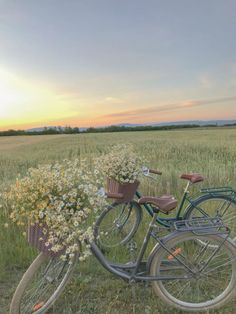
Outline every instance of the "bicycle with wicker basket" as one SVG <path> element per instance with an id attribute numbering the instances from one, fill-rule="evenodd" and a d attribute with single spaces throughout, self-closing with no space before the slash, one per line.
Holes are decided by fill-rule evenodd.
<path id="1" fill-rule="evenodd" d="M 218 214 L 213 219 L 206 215 L 202 218 L 196 217 L 192 220 L 161 218 L 160 213 L 167 214 L 177 206 L 177 202 L 172 196 L 165 196 L 158 198 L 139 197 L 139 203 L 132 200 L 139 183 L 133 175 L 136 171 L 136 164 L 134 160 L 130 167 L 132 173 L 127 182 L 127 178 L 118 185 L 114 182 L 109 182 L 109 197 L 115 198 L 115 207 L 108 207 L 100 216 L 95 224 L 95 233 L 99 231 L 100 238 L 101 223 L 107 213 L 111 213 L 119 205 L 129 209 L 128 214 L 122 226 L 122 232 L 130 221 L 134 207 L 141 216 L 140 206 L 141 202 L 150 207 L 152 217 L 143 238 L 142 244 L 136 259 L 124 264 L 112 263 L 104 256 L 102 249 L 94 237 L 90 224 L 85 223 L 103 204 L 104 198 L 100 195 L 87 166 L 82 166 L 79 161 L 65 161 L 61 164 L 49 165 L 30 170 L 28 175 L 15 183 L 11 188 L 6 199 L 12 204 L 13 211 L 10 216 L 16 222 L 20 224 L 25 220 L 29 222 L 28 240 L 30 244 L 36 247 L 41 252 L 32 263 L 23 276 L 14 294 L 10 308 L 10 314 L 43 314 L 50 308 L 59 297 L 69 281 L 78 262 L 86 258 L 89 248 L 101 265 L 111 273 L 131 283 L 146 282 L 152 283 L 154 290 L 159 297 L 170 305 L 189 312 L 216 308 L 222 306 L 234 296 L 236 287 L 236 246 L 229 236 L 230 229 L 224 225 Z M 184 195 L 184 200 L 193 201 L 188 196 L 188 187 L 190 182 L 194 183 L 203 180 L 198 174 L 184 177 L 189 180 Z M 212 189 L 207 191 L 207 195 L 223 197 L 232 200 L 234 190 L 229 195 Z M 161 237 L 157 221 L 164 225 L 168 223 L 169 235 Z M 150 238 L 155 240 L 156 244 L 146 260 L 145 256 Z M 125 241 L 133 235 L 129 231 Z M 112 233 L 108 233 L 110 241 L 113 241 Z M 133 184 L 127 190 L 126 183 Z M 131 224 L 133 228 L 137 228 L 138 224 Z"/>
<path id="2" fill-rule="evenodd" d="M 235 296 L 236 288 L 236 246 L 229 237 L 229 228 L 225 227 L 221 220 L 217 218 L 203 218 L 177 221 L 173 224 L 171 232 L 168 236 L 160 238 L 158 234 L 158 228 L 156 221 L 159 213 L 166 210 L 166 203 L 162 202 L 158 208 L 154 208 L 153 216 L 144 236 L 141 248 L 136 259 L 124 264 L 111 263 L 103 254 L 96 242 L 89 242 L 92 253 L 103 267 L 115 276 L 133 284 L 141 282 L 151 283 L 154 291 L 161 299 L 169 305 L 188 312 L 205 311 L 221 307 L 228 302 Z M 78 254 L 72 259 L 62 259 L 57 255 L 52 256 L 44 249 L 33 262 L 23 276 L 14 294 L 10 308 L 10 314 L 42 314 L 47 312 L 59 297 L 68 283 L 78 262 Z M 156 243 L 146 261 L 144 256 L 151 237 Z M 199 245 L 202 241 L 205 245 Z"/>
<path id="3" fill-rule="evenodd" d="M 157 217 L 156 222 L 158 225 L 169 229 L 177 221 L 208 217 L 218 217 L 222 219 L 226 225 L 230 227 L 232 239 L 236 240 L 236 191 L 230 187 L 217 187 L 201 188 L 197 196 L 191 197 L 189 187 L 205 180 L 203 176 L 197 173 L 192 174 L 182 174 L 181 178 L 187 181 L 182 198 L 178 204 L 174 197 L 170 195 L 165 195 L 160 197 L 144 196 L 138 189 L 139 183 L 137 180 L 133 183 L 127 184 L 120 184 L 108 178 L 107 191 L 106 193 L 108 198 L 113 199 L 113 203 L 105 208 L 96 223 L 95 228 L 95 236 L 101 247 L 114 247 L 119 245 L 128 243 L 137 231 L 143 216 L 143 212 L 147 212 L 151 217 L 155 213 L 155 208 L 162 207 L 161 211 L 163 215 Z M 157 181 L 153 174 L 158 175 L 162 175 L 161 171 L 143 167 L 143 175 L 153 180 Z M 175 215 L 168 215 L 177 209 Z"/>

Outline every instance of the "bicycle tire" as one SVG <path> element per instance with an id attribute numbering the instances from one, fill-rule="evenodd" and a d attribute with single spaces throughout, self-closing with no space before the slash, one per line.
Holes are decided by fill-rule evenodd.
<path id="1" fill-rule="evenodd" d="M 212 247 L 206 250 L 206 247 L 199 246 L 198 242 L 200 236 L 204 242 L 212 243 L 219 251 L 206 267 L 202 276 L 189 278 L 189 274 L 176 258 L 170 258 L 170 253 L 159 244 L 154 253 L 150 262 L 150 275 L 153 276 L 167 275 L 172 276 L 186 276 L 186 279 L 158 280 L 152 282 L 152 286 L 155 293 L 167 304 L 183 311 L 192 312 L 214 309 L 221 307 L 235 295 L 236 281 L 236 247 L 230 238 L 223 243 L 225 237 L 218 235 L 213 235 L 201 236 L 188 232 L 182 232 L 180 233 L 174 233 L 168 236 L 164 243 L 169 250 L 182 261 L 185 261 L 190 268 L 196 270 L 204 265 L 213 253 Z M 219 248 L 217 247 L 222 243 L 224 244 Z M 196 255 L 195 249 L 199 253 Z M 173 253 L 178 251 L 179 253 Z"/>
<path id="2" fill-rule="evenodd" d="M 236 242 L 236 200 L 231 197 L 232 196 L 219 194 L 211 195 L 207 194 L 200 197 L 193 201 L 193 203 L 186 210 L 184 215 L 184 219 L 192 219 L 196 217 L 201 218 L 199 217 L 204 217 L 204 214 L 199 211 L 196 207 L 203 209 L 206 214 L 211 217 L 215 217 L 218 214 L 220 214 L 220 217 L 225 225 L 230 228 L 231 234 L 230 232 L 230 237 Z M 225 205 L 228 204 L 223 202 L 229 202 L 228 207 L 225 212 L 217 213 L 217 209 L 219 210 L 220 206 L 222 207 L 221 210 L 223 210 Z"/>
<path id="3" fill-rule="evenodd" d="M 139 204 L 135 201 L 128 203 L 114 203 L 111 205 L 106 207 L 105 209 L 98 218 L 95 224 L 94 231 L 94 236 L 96 241 L 100 247 L 105 248 L 110 248 L 125 244 L 129 242 L 136 233 L 142 218 L 142 210 Z"/>
<path id="4" fill-rule="evenodd" d="M 60 257 L 54 258 L 50 258 L 42 253 L 40 253 L 34 260 L 24 274 L 16 289 L 11 302 L 10 309 L 10 314 L 42 314 L 46 312 L 55 302 L 59 297 L 68 283 L 70 279 L 77 261 L 77 255 L 70 263 L 67 261 L 63 262 Z M 35 289 L 42 288 L 41 295 L 45 294 L 46 291 L 45 284 L 47 281 L 49 285 L 55 283 L 56 283 L 55 289 L 49 296 L 45 302 L 43 302 L 42 296 L 34 296 L 40 298 L 30 301 L 27 297 L 27 291 L 31 286 L 35 285 Z M 56 267 L 60 266 L 65 273 L 58 279 L 52 278 L 52 275 L 56 276 Z M 40 276 L 40 271 L 44 272 L 45 279 L 43 284 L 40 280 L 44 280 Z M 58 265 L 53 268 L 49 268 L 56 264 L 57 261 Z M 31 289 L 31 294 L 33 294 L 32 287 Z M 53 275 L 49 270 L 53 271 Z M 36 305 L 39 309 L 37 311 Z M 33 307 L 35 309 L 33 312 Z"/>

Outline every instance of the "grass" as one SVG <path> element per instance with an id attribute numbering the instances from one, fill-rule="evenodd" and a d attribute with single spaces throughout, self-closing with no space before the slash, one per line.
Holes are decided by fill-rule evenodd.
<path id="1" fill-rule="evenodd" d="M 236 187 L 236 169 L 235 165 L 236 155 L 236 128 L 223 128 L 221 129 L 194 129 L 190 130 L 116 133 L 94 134 L 36 136 L 8 137 L 0 137 L 0 193 L 15 179 L 18 174 L 24 174 L 29 167 L 44 163 L 49 163 L 66 158 L 85 158 L 89 160 L 105 151 L 109 151 L 109 145 L 120 143 L 133 143 L 137 153 L 147 157 L 149 167 L 161 169 L 164 174 L 159 178 L 159 184 L 144 180 L 141 186 L 142 191 L 151 195 L 159 195 L 163 193 L 171 193 L 180 198 L 185 182 L 179 179 L 180 174 L 186 172 L 201 172 L 206 179 L 202 186 L 222 186 L 229 185 Z M 136 297 L 132 296 L 132 290 L 130 286 L 122 281 L 115 278 L 102 269 L 92 256 L 87 263 L 79 265 L 73 280 L 51 312 L 59 314 L 69 313 L 132 313 L 134 303 L 136 307 L 136 313 L 168 313 L 173 310 L 161 302 L 153 293 L 149 287 L 141 286 L 135 289 Z M 8 213 L 0 209 L 0 313 L 8 314 L 9 303 L 16 285 L 24 271 L 30 263 L 35 253 L 27 244 L 19 229 L 11 224 L 8 229 L 4 228 L 4 223 L 9 223 Z M 236 313 L 236 301 L 213 313 Z M 175 309 L 173 313 L 181 313 Z M 197 184 L 196 190 L 202 185 Z"/>

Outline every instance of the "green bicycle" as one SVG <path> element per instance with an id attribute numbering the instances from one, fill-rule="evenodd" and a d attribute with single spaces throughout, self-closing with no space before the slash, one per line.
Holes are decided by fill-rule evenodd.
<path id="1" fill-rule="evenodd" d="M 174 208 L 170 207 L 168 211 L 163 211 L 164 216 L 158 216 L 156 220 L 157 224 L 168 229 L 177 221 L 208 217 L 218 217 L 231 229 L 231 238 L 236 241 L 236 191 L 230 187 L 201 188 L 199 196 L 192 198 L 189 191 L 190 186 L 204 180 L 203 175 L 196 174 L 182 174 L 181 178 L 188 181 L 181 200 L 177 209 L 176 217 L 169 217 L 168 214 L 178 206 L 176 201 Z M 94 234 L 101 246 L 105 248 L 112 247 L 128 243 L 137 231 L 141 221 L 143 213 L 143 208 L 152 218 L 155 208 L 159 208 L 160 202 L 160 198 L 147 196 L 143 196 L 140 191 L 135 191 L 136 198 L 130 202 L 119 202 L 117 194 L 117 200 L 111 205 L 107 206 L 96 222 Z M 149 169 L 145 166 L 142 173 L 147 177 L 154 179 L 150 174 L 162 175 L 161 171 Z M 168 200 L 172 204 L 173 196 L 162 196 L 163 201 Z M 116 195 L 107 193 L 108 197 L 115 199 Z"/>

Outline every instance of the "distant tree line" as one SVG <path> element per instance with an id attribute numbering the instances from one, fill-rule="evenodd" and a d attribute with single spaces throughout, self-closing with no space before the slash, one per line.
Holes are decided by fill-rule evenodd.
<path id="1" fill-rule="evenodd" d="M 142 131 L 161 130 L 181 129 L 182 128 L 194 128 L 199 127 L 199 125 L 195 125 L 193 124 L 191 125 L 176 125 L 156 126 L 138 126 L 134 127 L 122 126 L 111 126 L 103 128 L 95 128 L 91 127 L 86 130 L 87 133 L 96 133 L 113 132 L 117 132 Z"/>
<path id="2" fill-rule="evenodd" d="M 97 128 L 91 127 L 86 129 L 82 131 L 77 127 L 69 127 L 71 126 L 63 127 L 50 128 L 46 127 L 40 131 L 33 130 L 31 131 L 19 130 L 15 130 L 11 129 L 6 131 L 0 131 L 0 136 L 11 136 L 26 135 L 28 136 L 33 135 L 66 134 L 90 133 L 94 133 L 117 132 L 121 132 L 144 131 L 162 130 L 185 129 L 191 128 L 208 127 L 220 127 L 215 124 L 210 124 L 202 126 L 195 124 L 183 124 L 181 125 L 176 125 L 154 126 L 138 126 L 134 127 L 124 126 L 117 126 L 115 125 L 107 127 Z M 225 124 L 224 126 L 236 126 L 236 124 Z"/>
<path id="3" fill-rule="evenodd" d="M 69 127 L 61 128 L 63 127 L 51 128 L 45 127 L 43 130 L 39 131 L 34 130 L 30 131 L 20 130 L 15 130 L 11 129 L 6 131 L 0 131 L 0 136 L 8 136 L 27 135 L 47 135 L 52 134 L 50 135 L 57 134 L 75 134 L 80 133 L 80 131 L 78 127 L 73 127 L 75 128 Z"/>

